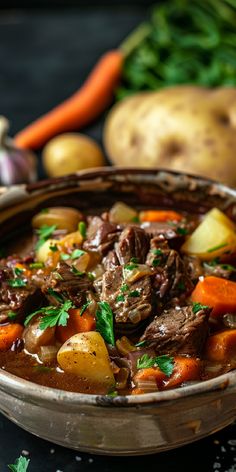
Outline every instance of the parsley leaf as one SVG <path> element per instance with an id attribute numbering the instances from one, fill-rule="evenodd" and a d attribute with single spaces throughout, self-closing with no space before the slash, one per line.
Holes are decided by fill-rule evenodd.
<path id="1" fill-rule="evenodd" d="M 35 247 L 37 251 L 53 233 L 56 230 L 57 226 L 58 225 L 47 226 L 49 225 L 43 225 L 42 227 L 36 230 L 36 234 L 37 234 L 39 238 Z"/>
<path id="2" fill-rule="evenodd" d="M 62 296 L 50 287 L 49 287 L 47 291 L 48 293 L 49 294 L 55 298 L 59 303 L 63 303 L 63 299 Z"/>
<path id="3" fill-rule="evenodd" d="M 49 246 L 49 249 L 53 252 L 57 252 L 58 250 L 58 248 L 56 244 L 54 245 Z"/>
<path id="4" fill-rule="evenodd" d="M 138 262 L 137 258 L 136 257 L 132 257 L 130 260 L 130 262 L 137 264 Z"/>
<path id="5" fill-rule="evenodd" d="M 193 313 L 195 314 L 199 311 L 202 310 L 209 309 L 209 306 L 205 305 L 203 305 L 200 303 L 194 302 L 192 308 Z"/>
<path id="6" fill-rule="evenodd" d="M 120 288 L 120 291 L 123 293 L 129 290 L 129 286 L 127 284 L 123 284 Z"/>
<path id="7" fill-rule="evenodd" d="M 97 330 L 108 344 L 115 345 L 114 333 L 113 324 L 113 313 L 109 304 L 110 303 L 108 303 L 104 301 L 100 301 L 102 302 L 98 302 L 98 308 L 96 312 L 96 326 Z"/>
<path id="8" fill-rule="evenodd" d="M 80 221 L 78 225 L 78 229 L 81 235 L 85 240 L 86 237 L 86 225 L 84 221 Z"/>
<path id="9" fill-rule="evenodd" d="M 64 303 L 57 307 L 51 306 L 44 307 L 34 312 L 26 317 L 24 325 L 27 325 L 35 315 L 39 314 L 44 315 L 39 325 L 39 329 L 43 330 L 49 327 L 53 327 L 57 325 L 60 326 L 66 326 L 69 315 L 69 309 L 73 308 L 73 304 L 70 300 L 66 300 Z"/>
<path id="10" fill-rule="evenodd" d="M 83 276 L 85 273 L 81 271 L 80 271 L 73 265 L 71 269 L 71 270 L 75 275 L 79 276 Z"/>
<path id="11" fill-rule="evenodd" d="M 183 236 L 188 234 L 188 230 L 186 228 L 182 227 L 177 227 L 176 231 L 179 235 Z"/>
<path id="12" fill-rule="evenodd" d="M 140 223 L 140 220 L 138 216 L 134 216 L 131 221 L 135 223 Z"/>
<path id="13" fill-rule="evenodd" d="M 124 302 L 125 300 L 125 296 L 123 294 L 119 294 L 116 298 L 116 301 L 119 302 Z"/>
<path id="14" fill-rule="evenodd" d="M 151 252 L 155 255 L 162 255 L 163 253 L 163 251 L 162 250 L 158 248 L 159 249 L 152 249 Z"/>
<path id="15" fill-rule="evenodd" d="M 16 279 L 9 279 L 8 281 L 8 285 L 14 288 L 17 288 L 24 287 L 28 284 L 27 283 L 25 280 L 18 278 L 14 278 Z"/>
<path id="16" fill-rule="evenodd" d="M 134 263 L 131 263 L 127 264 L 123 267 L 127 270 L 131 270 L 130 271 L 137 268 L 138 266 L 138 264 Z"/>
<path id="17" fill-rule="evenodd" d="M 128 295 L 130 297 L 139 297 L 140 295 L 140 291 L 138 290 L 132 290 L 134 291 L 130 291 Z"/>
<path id="18" fill-rule="evenodd" d="M 13 311 L 9 311 L 7 314 L 7 315 L 10 320 L 14 320 L 17 316 L 18 313 Z"/>
<path id="19" fill-rule="evenodd" d="M 83 305 L 80 311 L 80 316 L 84 315 L 83 314 L 91 303 L 92 303 L 90 299 L 89 301 L 88 301 L 85 303 Z"/>
<path id="20" fill-rule="evenodd" d="M 12 472 L 25 472 L 27 471 L 30 460 L 25 458 L 26 457 L 20 456 L 17 460 L 16 458 L 15 464 L 9 464 L 8 467 Z"/>
<path id="21" fill-rule="evenodd" d="M 170 377 L 173 371 L 174 367 L 174 358 L 167 355 L 164 355 L 158 356 L 154 358 L 151 357 L 147 354 L 142 355 L 137 361 L 137 368 L 140 369 L 149 368 L 154 366 L 155 367 L 159 367 L 159 368 L 166 376 Z"/>
<path id="22" fill-rule="evenodd" d="M 15 275 L 18 276 L 22 274 L 23 273 L 23 269 L 21 269 L 17 267 L 15 267 L 14 270 Z"/>
<path id="23" fill-rule="evenodd" d="M 29 267 L 31 268 L 29 269 L 37 269 L 45 267 L 43 266 L 45 265 L 41 262 L 33 262 L 35 263 L 30 263 Z"/>
<path id="24" fill-rule="evenodd" d="M 155 267 L 159 266 L 161 262 L 162 261 L 158 258 L 154 258 L 152 262 L 152 266 Z"/>
<path id="25" fill-rule="evenodd" d="M 84 251 L 80 249 L 75 249 L 72 253 L 70 257 L 72 258 L 70 259 L 76 259 L 80 257 L 85 254 L 85 251 Z"/>
<path id="26" fill-rule="evenodd" d="M 70 255 L 65 253 L 61 253 L 60 255 L 60 259 L 65 261 L 69 259 L 70 259 Z"/>
<path id="27" fill-rule="evenodd" d="M 206 251 L 209 253 L 210 253 L 220 249 L 226 246 L 228 246 L 228 243 L 223 243 L 221 244 L 220 244 L 217 246 L 211 248 Z"/>

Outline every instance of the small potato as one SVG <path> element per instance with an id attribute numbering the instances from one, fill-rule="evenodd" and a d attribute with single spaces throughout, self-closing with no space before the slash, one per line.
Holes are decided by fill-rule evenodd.
<path id="1" fill-rule="evenodd" d="M 220 256 L 227 251 L 235 251 L 236 247 L 236 238 L 235 227 L 231 220 L 224 215 L 219 209 L 213 209 L 206 214 L 203 220 L 182 246 L 181 250 L 188 254 L 197 256 L 204 260 L 210 260 Z"/>
<path id="2" fill-rule="evenodd" d="M 138 219 L 138 212 L 124 203 L 122 202 L 116 202 L 112 207 L 109 212 L 109 218 L 110 222 L 119 224 L 120 223 L 127 223 L 134 222 L 137 217 Z"/>
<path id="3" fill-rule="evenodd" d="M 102 383 L 109 388 L 115 385 L 115 381 L 110 364 L 108 352 L 104 341 L 102 337 L 98 332 L 90 331 L 91 332 L 79 333 L 68 339 L 61 347 L 57 355 L 57 360 L 62 369 L 66 372 L 74 374 L 86 379 L 93 383 Z"/>
<path id="4" fill-rule="evenodd" d="M 49 176 L 56 177 L 65 175 L 89 168 L 98 167 L 105 165 L 105 159 L 101 149 L 95 141 L 87 136 L 76 133 L 65 133 L 67 134 L 62 134 L 52 139 L 44 148 L 42 156 L 44 168 Z"/>
<path id="5" fill-rule="evenodd" d="M 73 208 L 65 207 L 51 207 L 53 208 L 48 208 L 38 213 L 34 216 L 32 220 L 32 224 L 33 228 L 39 228 L 45 225 L 51 226 L 52 225 L 56 225 L 58 229 L 66 229 L 70 232 L 75 231 L 78 227 L 78 223 L 84 218 L 81 212 Z"/>
<path id="6" fill-rule="evenodd" d="M 54 340 L 55 331 L 55 327 L 49 327 L 45 329 L 41 330 L 39 326 L 42 319 L 41 315 L 32 319 L 30 323 L 25 329 L 23 333 L 24 346 L 27 351 L 31 353 L 39 353 L 41 346 L 53 344 Z"/>

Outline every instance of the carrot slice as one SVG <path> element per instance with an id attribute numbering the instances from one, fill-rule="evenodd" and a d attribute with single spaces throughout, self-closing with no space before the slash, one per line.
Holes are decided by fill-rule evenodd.
<path id="1" fill-rule="evenodd" d="M 90 314 L 87 310 L 81 315 L 81 309 L 69 309 L 69 318 L 66 326 L 58 326 L 56 330 L 56 335 L 58 339 L 62 342 L 66 342 L 69 338 L 78 333 L 92 331 L 95 329 L 96 324 L 94 316 Z"/>
<path id="2" fill-rule="evenodd" d="M 209 337 L 206 343 L 205 350 L 205 356 L 207 360 L 213 361 L 228 362 L 234 358 L 236 359 L 236 328 L 231 330 L 226 330 L 213 335 Z"/>
<path id="3" fill-rule="evenodd" d="M 158 388 L 159 386 L 160 388 L 164 380 L 168 378 L 158 367 L 149 367 L 151 368 L 146 368 L 138 370 L 134 377 L 134 383 L 138 383 L 140 381 L 146 381 L 155 380 L 157 384 Z"/>
<path id="4" fill-rule="evenodd" d="M 236 283 L 219 277 L 209 276 L 198 282 L 191 296 L 192 301 L 203 304 L 213 308 L 211 313 L 211 317 L 217 318 L 224 314 L 228 312 L 236 312 Z"/>
<path id="5" fill-rule="evenodd" d="M 59 105 L 41 117 L 21 131 L 15 137 L 15 145 L 24 148 L 38 149 L 54 136 L 65 131 L 72 131 L 80 128 L 88 124 L 103 112 L 110 103 L 112 99 L 113 93 L 121 74 L 123 62 L 123 54 L 119 49 L 110 51 L 103 55 L 94 68 L 83 85 L 76 93 Z"/>
<path id="6" fill-rule="evenodd" d="M 183 219 L 183 215 L 171 210 L 147 210 L 145 211 L 141 211 L 139 214 L 139 218 L 141 222 L 157 222 L 176 221 L 180 221 Z"/>
<path id="7" fill-rule="evenodd" d="M 184 382 L 194 380 L 200 380 L 200 368 L 201 364 L 199 359 L 190 357 L 178 356 L 173 360 L 175 361 L 174 365 L 174 369 L 172 375 L 164 381 L 164 389 L 177 387 Z"/>
<path id="8" fill-rule="evenodd" d="M 14 341 L 21 337 L 23 330 L 23 326 L 20 326 L 22 325 L 15 323 L 11 323 L 13 324 L 9 324 L 0 326 L 0 351 L 5 351 L 9 349 L 12 345 Z"/>

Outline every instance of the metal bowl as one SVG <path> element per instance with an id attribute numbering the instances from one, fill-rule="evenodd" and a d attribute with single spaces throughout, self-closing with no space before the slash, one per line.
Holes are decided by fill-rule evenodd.
<path id="1" fill-rule="evenodd" d="M 177 447 L 201 438 L 218 430 L 233 422 L 236 416 L 235 402 L 236 386 L 236 371 L 222 375 L 214 379 L 180 388 L 162 392 L 120 397 L 80 394 L 40 386 L 12 375 L 0 369 L 0 411 L 15 423 L 34 434 L 58 444 L 81 451 L 111 455 L 137 455 L 153 453 Z M 33 214 L 41 208 L 51 205 L 72 205 L 86 212 L 100 212 L 119 199 L 137 207 L 163 206 L 198 213 L 203 213 L 215 206 L 230 213 L 232 219 L 236 214 L 236 191 L 220 184 L 197 177 L 179 173 L 154 169 L 148 170 L 112 168 L 104 168 L 25 186 L 19 186 L 0 189 L 0 240 L 2 244 L 10 236 L 16 238 L 18 233 L 30 226 L 30 220 Z"/>

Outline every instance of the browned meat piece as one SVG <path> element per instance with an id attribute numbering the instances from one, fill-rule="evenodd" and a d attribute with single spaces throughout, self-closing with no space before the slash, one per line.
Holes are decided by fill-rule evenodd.
<path id="1" fill-rule="evenodd" d="M 205 262 L 203 265 L 203 275 L 208 276 L 210 275 L 227 279 L 231 279 L 230 278 L 235 280 L 236 274 L 236 268 L 228 264 L 221 263 L 209 264 Z"/>
<path id="2" fill-rule="evenodd" d="M 161 236 L 156 237 L 151 240 L 151 249 L 147 256 L 147 264 L 152 266 L 154 270 L 153 282 L 153 286 L 156 296 L 166 302 L 175 297 L 190 293 L 193 288 L 193 285 L 186 271 L 183 261 L 176 250 L 170 249 L 166 240 Z"/>
<path id="3" fill-rule="evenodd" d="M 60 262 L 57 266 L 55 271 L 50 274 L 41 288 L 50 303 L 54 304 L 58 303 L 57 299 L 47 289 L 51 289 L 64 299 L 70 299 L 77 308 L 87 301 L 86 300 L 87 292 L 91 290 L 92 286 L 92 282 L 86 274 L 78 275 L 74 273 L 72 268 L 64 262 Z"/>
<path id="4" fill-rule="evenodd" d="M 145 276 L 129 285 L 124 282 L 122 274 L 122 268 L 120 266 L 113 270 L 106 271 L 103 276 L 102 285 L 102 290 L 101 299 L 109 303 L 114 314 L 116 323 L 129 323 L 136 324 L 150 316 L 152 310 L 151 297 L 152 299 L 151 280 L 149 276 Z"/>
<path id="5" fill-rule="evenodd" d="M 147 341 L 148 346 L 154 348 L 158 354 L 184 354 L 196 356 L 200 356 L 200 355 L 208 334 L 208 317 L 211 309 L 206 309 L 193 313 L 191 306 L 187 306 L 183 307 L 178 307 L 165 310 L 162 315 L 155 317 L 154 319 L 146 329 L 140 341 Z"/>
<path id="6" fill-rule="evenodd" d="M 108 252 L 107 256 L 104 257 L 102 263 L 103 261 L 103 263 L 105 270 L 108 270 L 116 268 L 119 264 L 119 263 L 115 250 L 112 250 Z"/>
<path id="7" fill-rule="evenodd" d="M 127 264 L 132 258 L 136 259 L 138 263 L 144 263 L 146 258 L 147 253 L 149 249 L 149 243 L 150 239 L 144 230 L 136 226 L 127 226 L 122 232 L 120 236 L 119 241 L 116 246 L 116 251 L 119 262 L 122 265 Z"/>
<path id="8" fill-rule="evenodd" d="M 8 281 L 16 278 L 12 269 L 8 268 L 1 268 L 0 271 L 0 323 L 2 323 L 9 320 L 8 315 L 9 312 L 15 312 L 16 316 L 15 320 L 20 320 L 23 316 L 28 314 L 38 308 L 39 305 L 42 298 L 39 291 L 35 285 L 31 281 L 27 280 L 26 286 L 18 287 L 11 287 Z"/>
<path id="9" fill-rule="evenodd" d="M 187 273 L 190 278 L 193 282 L 196 282 L 198 278 L 204 274 L 204 270 L 202 266 L 200 258 L 196 256 L 192 256 L 184 255 L 183 258 L 184 265 Z"/>
<path id="10" fill-rule="evenodd" d="M 84 249 L 90 251 L 95 251 L 100 253 L 104 256 L 108 251 L 108 250 L 112 248 L 114 242 L 118 240 L 118 236 L 120 231 L 117 225 L 104 221 L 98 216 L 94 216 L 89 219 L 89 223 L 87 231 L 87 238 L 84 243 L 83 246 Z"/>

